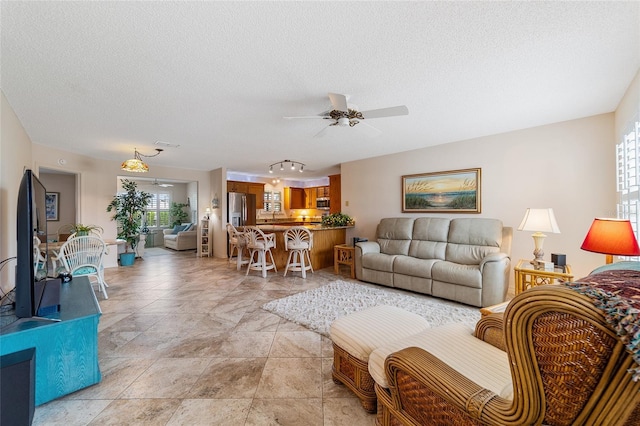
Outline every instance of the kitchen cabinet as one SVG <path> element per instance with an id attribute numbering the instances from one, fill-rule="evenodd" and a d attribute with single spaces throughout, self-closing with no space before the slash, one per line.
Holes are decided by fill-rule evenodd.
<path id="1" fill-rule="evenodd" d="M 256 195 L 256 209 L 264 209 L 264 183 L 247 182 L 233 181 L 227 181 L 227 192 L 234 192 L 239 193 L 252 194 Z"/>
<path id="2" fill-rule="evenodd" d="M 231 181 L 227 181 L 227 192 L 248 193 L 249 193 L 249 183 L 247 182 Z"/>
<path id="3" fill-rule="evenodd" d="M 337 174 L 338 175 L 330 175 L 329 177 L 330 183 L 329 187 L 330 197 L 330 214 L 341 212 L 341 175 Z"/>
<path id="4" fill-rule="evenodd" d="M 330 186 L 321 186 L 316 188 L 316 192 L 317 198 L 323 198 L 330 197 Z"/>
<path id="5" fill-rule="evenodd" d="M 284 196 L 285 209 L 306 209 L 305 196 L 305 192 L 304 188 L 286 187 L 284 192 L 285 198 Z"/>
<path id="6" fill-rule="evenodd" d="M 305 200 L 306 208 L 309 209 L 315 209 L 316 207 L 316 200 L 317 188 L 315 187 L 311 187 L 309 188 L 305 188 Z"/>
<path id="7" fill-rule="evenodd" d="M 254 183 L 250 182 L 252 183 L 248 183 L 248 188 L 247 193 L 256 195 L 256 209 L 262 210 L 264 207 L 264 183 Z"/>

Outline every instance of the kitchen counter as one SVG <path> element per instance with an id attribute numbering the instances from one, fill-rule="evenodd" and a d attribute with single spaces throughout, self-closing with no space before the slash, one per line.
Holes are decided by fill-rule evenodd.
<path id="1" fill-rule="evenodd" d="M 334 258 L 333 249 L 335 245 L 346 243 L 346 229 L 353 226 L 335 227 L 324 227 L 321 225 L 304 225 L 304 227 L 310 230 L 313 235 L 313 247 L 310 253 L 311 260 L 313 268 L 317 270 L 333 266 L 333 262 Z M 276 236 L 276 248 L 271 250 L 277 267 L 283 273 L 288 257 L 288 253 L 285 249 L 284 242 L 284 232 L 292 226 L 268 224 L 260 224 L 256 226 L 265 233 L 274 233 Z"/>

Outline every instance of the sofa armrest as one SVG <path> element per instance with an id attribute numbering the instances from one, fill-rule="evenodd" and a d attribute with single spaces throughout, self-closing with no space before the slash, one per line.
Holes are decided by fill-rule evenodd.
<path id="1" fill-rule="evenodd" d="M 427 419 L 434 418 L 449 419 L 451 424 L 478 424 L 478 420 L 484 424 L 534 424 L 539 410 L 537 406 L 528 407 L 510 418 L 502 415 L 513 402 L 503 398 L 488 389 L 484 388 L 458 372 L 444 362 L 428 352 L 416 347 L 409 347 L 390 355 L 385 362 L 385 372 L 389 385 L 388 392 L 381 392 L 376 384 L 379 402 L 392 410 L 392 414 L 398 418 L 413 419 Z"/>
<path id="2" fill-rule="evenodd" d="M 380 247 L 378 243 L 373 241 L 370 241 L 366 242 L 360 242 L 356 243 L 356 247 L 360 247 L 360 255 L 364 255 L 370 253 L 380 253 Z"/>
<path id="3" fill-rule="evenodd" d="M 171 229 L 163 229 L 163 235 L 167 235 L 172 234 L 173 230 Z"/>
<path id="4" fill-rule="evenodd" d="M 506 253 L 494 253 L 485 257 L 479 265 L 482 276 L 482 297 L 481 306 L 485 307 L 501 303 L 506 300 L 509 284 L 510 258 Z"/>
<path id="5" fill-rule="evenodd" d="M 494 262 L 504 262 L 506 259 L 507 263 L 507 264 L 511 261 L 510 260 L 509 256 L 505 253 L 500 252 L 498 253 L 494 253 L 490 254 L 483 258 L 481 262 L 480 263 L 480 270 L 482 271 L 486 264 Z"/>
<path id="6" fill-rule="evenodd" d="M 503 312 L 496 312 L 484 316 L 476 323 L 475 334 L 476 338 L 484 341 L 504 351 L 506 351 L 504 332 L 503 325 L 504 325 L 503 318 Z"/>
<path id="7" fill-rule="evenodd" d="M 355 248 L 355 274 L 357 279 L 361 280 L 363 276 L 362 269 L 362 259 L 363 255 L 371 253 L 380 253 L 380 247 L 378 243 L 374 241 L 368 241 L 364 242 L 360 242 L 356 243 Z"/>

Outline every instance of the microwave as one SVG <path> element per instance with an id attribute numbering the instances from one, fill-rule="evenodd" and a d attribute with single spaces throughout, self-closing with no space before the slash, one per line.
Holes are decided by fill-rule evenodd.
<path id="1" fill-rule="evenodd" d="M 320 197 L 316 199 L 316 207 L 317 209 L 321 209 L 328 210 L 330 207 L 330 199 L 327 197 Z"/>

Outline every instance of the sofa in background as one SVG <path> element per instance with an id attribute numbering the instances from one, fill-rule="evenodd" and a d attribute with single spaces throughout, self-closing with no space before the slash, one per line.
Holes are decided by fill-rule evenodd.
<path id="1" fill-rule="evenodd" d="M 380 221 L 376 234 L 377 241 L 357 242 L 355 250 L 355 264 L 356 276 L 359 280 L 412 291 L 447 299 L 478 307 L 491 306 L 505 301 L 509 284 L 510 256 L 512 228 L 503 226 L 501 220 L 485 218 L 461 218 L 457 219 L 424 217 L 420 218 L 385 218 Z"/>
<path id="2" fill-rule="evenodd" d="M 191 250 L 197 248 L 197 233 L 196 226 L 192 224 L 182 224 L 171 229 L 163 229 L 164 245 L 166 247 L 175 250 Z M 190 227 L 185 228 L 188 225 Z"/>

